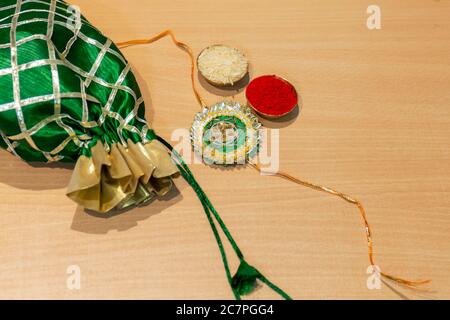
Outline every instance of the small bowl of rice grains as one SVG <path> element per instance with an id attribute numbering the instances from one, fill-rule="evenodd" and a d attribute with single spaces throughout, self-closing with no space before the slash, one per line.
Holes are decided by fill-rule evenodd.
<path id="1" fill-rule="evenodd" d="M 207 81 L 213 85 L 218 87 L 233 86 L 241 80 L 247 75 L 249 65 L 247 57 L 237 49 L 223 45 L 213 45 L 204 49 L 199 55 L 197 61 L 198 70 Z"/>

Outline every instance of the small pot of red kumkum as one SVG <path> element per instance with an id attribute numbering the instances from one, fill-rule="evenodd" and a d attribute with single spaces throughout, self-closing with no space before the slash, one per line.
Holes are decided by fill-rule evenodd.
<path id="1" fill-rule="evenodd" d="M 251 81 L 246 90 L 246 96 L 249 106 L 259 114 L 268 118 L 279 118 L 284 116 L 291 112 L 298 104 L 298 95 L 294 86 L 286 80 L 275 75 L 263 75 Z"/>

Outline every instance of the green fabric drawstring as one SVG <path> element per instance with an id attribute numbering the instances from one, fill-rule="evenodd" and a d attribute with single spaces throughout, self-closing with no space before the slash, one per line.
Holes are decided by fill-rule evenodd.
<path id="1" fill-rule="evenodd" d="M 215 237 L 221 255 L 227 278 L 236 300 L 240 300 L 241 296 L 250 294 L 256 288 L 258 279 L 265 284 L 282 297 L 287 300 L 293 300 L 290 296 L 281 289 L 271 282 L 255 268 L 247 263 L 242 253 L 222 219 L 208 198 L 195 179 L 191 171 L 182 158 L 173 148 L 170 144 L 157 135 L 157 139 L 162 143 L 170 150 L 183 178 L 186 180 L 196 193 L 203 207 Z M 234 276 L 232 277 L 226 253 L 224 248 L 223 243 L 216 225 L 217 222 L 231 245 L 240 262 L 239 268 Z"/>

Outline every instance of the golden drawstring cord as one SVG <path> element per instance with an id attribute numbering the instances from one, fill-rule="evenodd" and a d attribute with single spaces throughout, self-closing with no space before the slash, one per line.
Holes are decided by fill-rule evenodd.
<path id="1" fill-rule="evenodd" d="M 177 40 L 175 36 L 171 30 L 167 30 L 149 39 L 133 40 L 117 43 L 117 46 L 122 49 L 130 46 L 137 45 L 150 44 L 159 40 L 167 36 L 170 36 L 173 43 L 177 46 L 183 50 L 188 53 L 191 61 L 191 76 L 192 88 L 198 102 L 203 108 L 208 107 L 199 93 L 196 87 L 195 80 L 195 60 L 194 56 L 193 51 L 190 46 L 184 43 Z"/>
<path id="2" fill-rule="evenodd" d="M 361 202 L 345 194 L 327 187 L 314 184 L 310 182 L 301 180 L 289 174 L 283 172 L 279 172 L 274 175 L 300 185 L 301 185 L 339 197 L 347 202 L 357 206 L 365 225 L 367 243 L 368 247 L 368 255 L 370 264 L 373 266 L 375 265 L 374 259 L 373 246 L 372 233 L 370 225 L 368 221 L 366 213 L 364 208 Z M 426 284 L 430 282 L 430 280 L 419 280 L 415 281 L 407 280 L 390 275 L 380 271 L 380 275 L 395 282 L 409 287 L 415 287 L 421 285 Z M 258 164 L 249 163 L 250 166 L 254 168 L 261 173 L 264 172 Z"/>
<path id="3" fill-rule="evenodd" d="M 339 197 L 349 203 L 357 206 L 364 222 L 368 249 L 368 254 L 370 265 L 375 266 L 374 259 L 372 233 L 364 207 L 359 201 L 347 195 L 327 187 L 318 185 L 305 181 L 301 180 L 283 172 L 279 172 L 274 175 L 300 185 L 301 185 Z M 189 45 L 178 41 L 171 30 L 167 30 L 149 39 L 133 40 L 117 43 L 118 48 L 125 48 L 129 46 L 146 44 L 150 44 L 159 40 L 167 36 L 170 36 L 174 44 L 188 53 L 191 61 L 191 76 L 192 88 L 198 102 L 203 108 L 207 106 L 197 89 L 195 83 L 195 60 L 193 51 Z M 419 280 L 415 281 L 407 280 L 381 272 L 380 275 L 399 284 L 412 288 L 432 282 L 429 280 Z M 257 164 L 250 163 L 248 164 L 263 174 L 261 167 Z"/>

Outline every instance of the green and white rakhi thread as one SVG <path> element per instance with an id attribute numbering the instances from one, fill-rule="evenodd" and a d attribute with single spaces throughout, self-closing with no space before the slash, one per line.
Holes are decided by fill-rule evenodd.
<path id="1" fill-rule="evenodd" d="M 191 141 L 196 155 L 202 158 L 205 163 L 209 164 L 226 165 L 245 164 L 257 155 L 259 150 L 261 137 L 260 130 L 262 125 L 248 107 L 235 102 L 221 102 L 203 110 L 195 115 L 193 124 L 191 128 Z"/>

